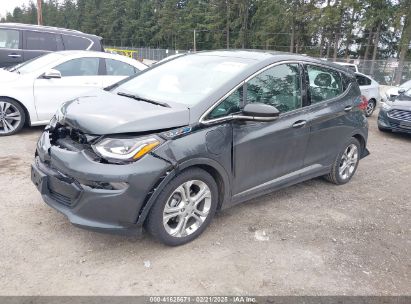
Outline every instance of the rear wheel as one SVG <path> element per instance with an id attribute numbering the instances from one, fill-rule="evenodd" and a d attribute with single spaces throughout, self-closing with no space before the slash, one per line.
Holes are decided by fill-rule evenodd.
<path id="1" fill-rule="evenodd" d="M 352 177 L 356 171 L 358 166 L 361 152 L 361 148 L 360 144 L 357 139 L 351 138 L 344 146 L 342 150 L 338 155 L 333 165 L 330 173 L 325 176 L 326 179 L 335 184 L 339 185 L 347 183 Z"/>
<path id="2" fill-rule="evenodd" d="M 365 110 L 365 114 L 367 118 L 368 117 L 372 116 L 373 113 L 375 109 L 376 105 L 376 101 L 373 99 L 369 100 L 369 101 Z"/>
<path id="3" fill-rule="evenodd" d="M 11 99 L 5 98 L 0 98 L 0 136 L 12 135 L 20 131 L 24 124 L 25 120 L 25 113 L 23 109 L 18 102 Z"/>
<path id="4" fill-rule="evenodd" d="M 194 168 L 184 171 L 175 177 L 163 190 L 160 194 L 155 204 L 150 211 L 145 225 L 148 232 L 158 240 L 167 245 L 175 246 L 187 243 L 199 236 L 206 228 L 209 224 L 216 210 L 218 199 L 218 192 L 216 183 L 214 179 L 210 174 L 203 170 L 198 168 Z"/>

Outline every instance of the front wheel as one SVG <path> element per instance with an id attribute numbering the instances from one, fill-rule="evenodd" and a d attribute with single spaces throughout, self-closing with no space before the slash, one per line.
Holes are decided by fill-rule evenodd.
<path id="1" fill-rule="evenodd" d="M 150 211 L 145 225 L 148 232 L 162 243 L 172 246 L 182 245 L 198 237 L 208 226 L 216 210 L 218 199 L 218 194 L 217 185 L 213 177 L 205 171 L 199 168 L 195 168 L 184 171 L 175 177 L 163 190 L 158 197 L 157 201 Z"/>
<path id="2" fill-rule="evenodd" d="M 358 166 L 361 152 L 361 148 L 360 144 L 357 139 L 351 138 L 344 146 L 342 150 L 338 155 L 333 165 L 330 173 L 325 176 L 326 179 L 335 184 L 339 185 L 347 183 L 352 177 L 356 171 Z"/>
<path id="3" fill-rule="evenodd" d="M 23 109 L 18 102 L 11 99 L 5 98 L 0 98 L 0 136 L 12 135 L 20 131 L 24 124 L 25 120 L 25 113 Z"/>

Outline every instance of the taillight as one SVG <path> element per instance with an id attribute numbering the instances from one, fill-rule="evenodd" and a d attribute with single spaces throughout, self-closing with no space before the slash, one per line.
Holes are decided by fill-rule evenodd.
<path id="1" fill-rule="evenodd" d="M 359 103 L 358 108 L 362 110 L 366 110 L 366 109 L 368 105 L 368 101 L 366 97 L 362 95 L 361 94 L 360 100 L 361 98 L 361 102 Z"/>

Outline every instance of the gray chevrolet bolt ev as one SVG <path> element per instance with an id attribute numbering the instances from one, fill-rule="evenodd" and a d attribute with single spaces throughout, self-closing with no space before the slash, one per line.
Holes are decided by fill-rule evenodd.
<path id="1" fill-rule="evenodd" d="M 217 211 L 283 187 L 321 176 L 336 184 L 345 184 L 352 178 L 362 157 L 369 155 L 366 148 L 368 129 L 367 120 L 359 107 L 361 94 L 354 75 L 342 67 L 319 60 L 291 54 L 250 51 L 213 51 L 184 55 L 158 65 L 104 90 L 97 90 L 65 103 L 47 127 L 38 142 L 35 161 L 32 167 L 32 180 L 41 193 L 45 202 L 67 216 L 74 225 L 101 231 L 139 234 L 144 226 L 149 233 L 167 245 L 180 245 L 193 240 L 204 231 Z"/>

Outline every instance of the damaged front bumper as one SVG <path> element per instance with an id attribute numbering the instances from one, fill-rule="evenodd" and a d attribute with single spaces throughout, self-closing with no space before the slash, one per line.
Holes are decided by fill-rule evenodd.
<path id="1" fill-rule="evenodd" d="M 36 159 L 32 166 L 31 173 L 32 180 L 41 194 L 44 201 L 49 205 L 67 216 L 71 223 L 77 226 L 103 232 L 137 235 L 141 233 L 142 222 L 138 220 L 143 208 L 159 184 L 166 176 L 171 168 L 171 164 L 150 154 L 134 163 L 121 165 L 99 163 L 94 160 L 84 151 L 69 151 L 50 144 L 49 134 L 46 130 L 42 135 L 37 145 Z"/>

